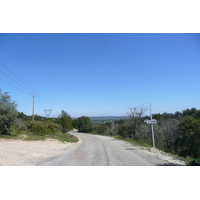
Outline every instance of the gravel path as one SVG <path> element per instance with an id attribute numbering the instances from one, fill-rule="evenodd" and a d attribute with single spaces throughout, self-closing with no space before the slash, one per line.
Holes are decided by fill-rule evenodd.
<path id="1" fill-rule="evenodd" d="M 37 165 L 42 162 L 51 157 L 58 156 L 62 154 L 65 150 L 71 146 L 75 145 L 75 143 L 63 143 L 57 140 L 53 139 L 47 139 L 43 141 L 25 141 L 21 140 L 5 139 L 0 139 L 0 166 L 33 166 Z"/>

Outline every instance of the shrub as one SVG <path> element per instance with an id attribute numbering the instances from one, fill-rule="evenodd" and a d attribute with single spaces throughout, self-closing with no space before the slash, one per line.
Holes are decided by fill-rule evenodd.
<path id="1" fill-rule="evenodd" d="M 69 114 L 63 110 L 62 110 L 60 115 L 58 117 L 58 122 L 62 127 L 62 132 L 65 133 L 68 131 L 73 129 L 72 123 L 73 121 Z"/>
<path id="2" fill-rule="evenodd" d="M 130 127 L 129 127 L 125 125 L 122 125 L 118 127 L 117 132 L 121 137 L 126 138 L 130 130 Z"/>
<path id="3" fill-rule="evenodd" d="M 17 120 L 16 118 L 15 124 L 14 128 L 15 126 L 15 129 L 24 131 L 27 130 L 27 127 L 24 120 L 19 118 Z"/>
<path id="4" fill-rule="evenodd" d="M 28 130 L 34 134 L 34 135 L 38 135 L 42 136 L 50 134 L 54 134 L 58 132 L 60 132 L 61 128 L 61 126 L 57 124 L 46 122 L 40 122 L 36 121 L 34 122 L 29 122 L 27 125 Z"/>
<path id="5" fill-rule="evenodd" d="M 83 117 L 79 117 L 77 120 L 78 124 L 78 131 L 81 132 L 86 132 L 86 133 L 91 131 L 92 129 L 92 122 L 90 118 L 85 116 L 81 116 Z"/>
<path id="6" fill-rule="evenodd" d="M 104 124 L 101 125 L 94 128 L 94 131 L 96 134 L 105 135 L 107 134 L 107 131 L 108 127 Z"/>
<path id="7" fill-rule="evenodd" d="M 4 134 L 4 135 L 8 134 L 6 135 L 10 134 L 10 129 L 14 124 L 14 122 L 17 116 L 17 111 L 16 109 L 17 105 L 12 101 L 10 96 L 9 96 L 7 92 L 3 93 L 2 93 L 0 89 L 0 135 Z"/>
<path id="8" fill-rule="evenodd" d="M 200 120 L 198 119 L 196 119 L 190 116 L 187 117 L 187 118 L 178 125 L 178 130 L 179 136 L 177 140 L 176 141 L 176 152 L 181 156 L 185 156 L 183 157 L 190 156 L 194 158 L 200 158 Z"/>

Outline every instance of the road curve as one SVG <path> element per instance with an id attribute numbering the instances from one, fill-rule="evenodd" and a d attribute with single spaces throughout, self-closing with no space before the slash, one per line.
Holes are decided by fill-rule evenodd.
<path id="1" fill-rule="evenodd" d="M 79 142 L 71 146 L 65 150 L 61 156 L 51 158 L 42 163 L 39 164 L 39 166 L 145 166 L 168 165 L 178 165 L 176 164 L 170 163 L 159 156 L 150 152 L 146 150 L 142 150 L 139 148 L 120 140 L 117 140 L 111 137 L 96 135 L 87 134 L 81 133 L 69 132 L 79 138 Z"/>

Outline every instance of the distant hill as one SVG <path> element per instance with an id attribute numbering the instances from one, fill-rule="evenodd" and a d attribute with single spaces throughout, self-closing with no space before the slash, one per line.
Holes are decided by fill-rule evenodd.
<path id="1" fill-rule="evenodd" d="M 113 121 L 127 118 L 127 116 L 91 116 L 93 117 L 88 117 L 93 121 L 104 121 L 108 120 L 109 121 Z"/>

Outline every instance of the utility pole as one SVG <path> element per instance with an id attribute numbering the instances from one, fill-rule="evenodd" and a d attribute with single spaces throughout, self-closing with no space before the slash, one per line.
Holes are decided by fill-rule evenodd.
<path id="1" fill-rule="evenodd" d="M 34 97 L 39 94 L 35 93 L 31 93 L 28 95 L 32 96 L 33 100 L 32 101 L 32 121 L 34 121 Z"/>
<path id="2" fill-rule="evenodd" d="M 152 143 L 153 147 L 155 147 L 155 143 L 154 134 L 153 124 L 151 124 L 152 134 Z M 150 104 L 150 118 L 152 121 L 152 115 L 151 106 L 151 102 Z"/>
<path id="3" fill-rule="evenodd" d="M 44 111 L 47 117 L 51 116 L 50 115 L 51 111 L 54 111 L 50 109 L 48 110 L 45 109 Z"/>

